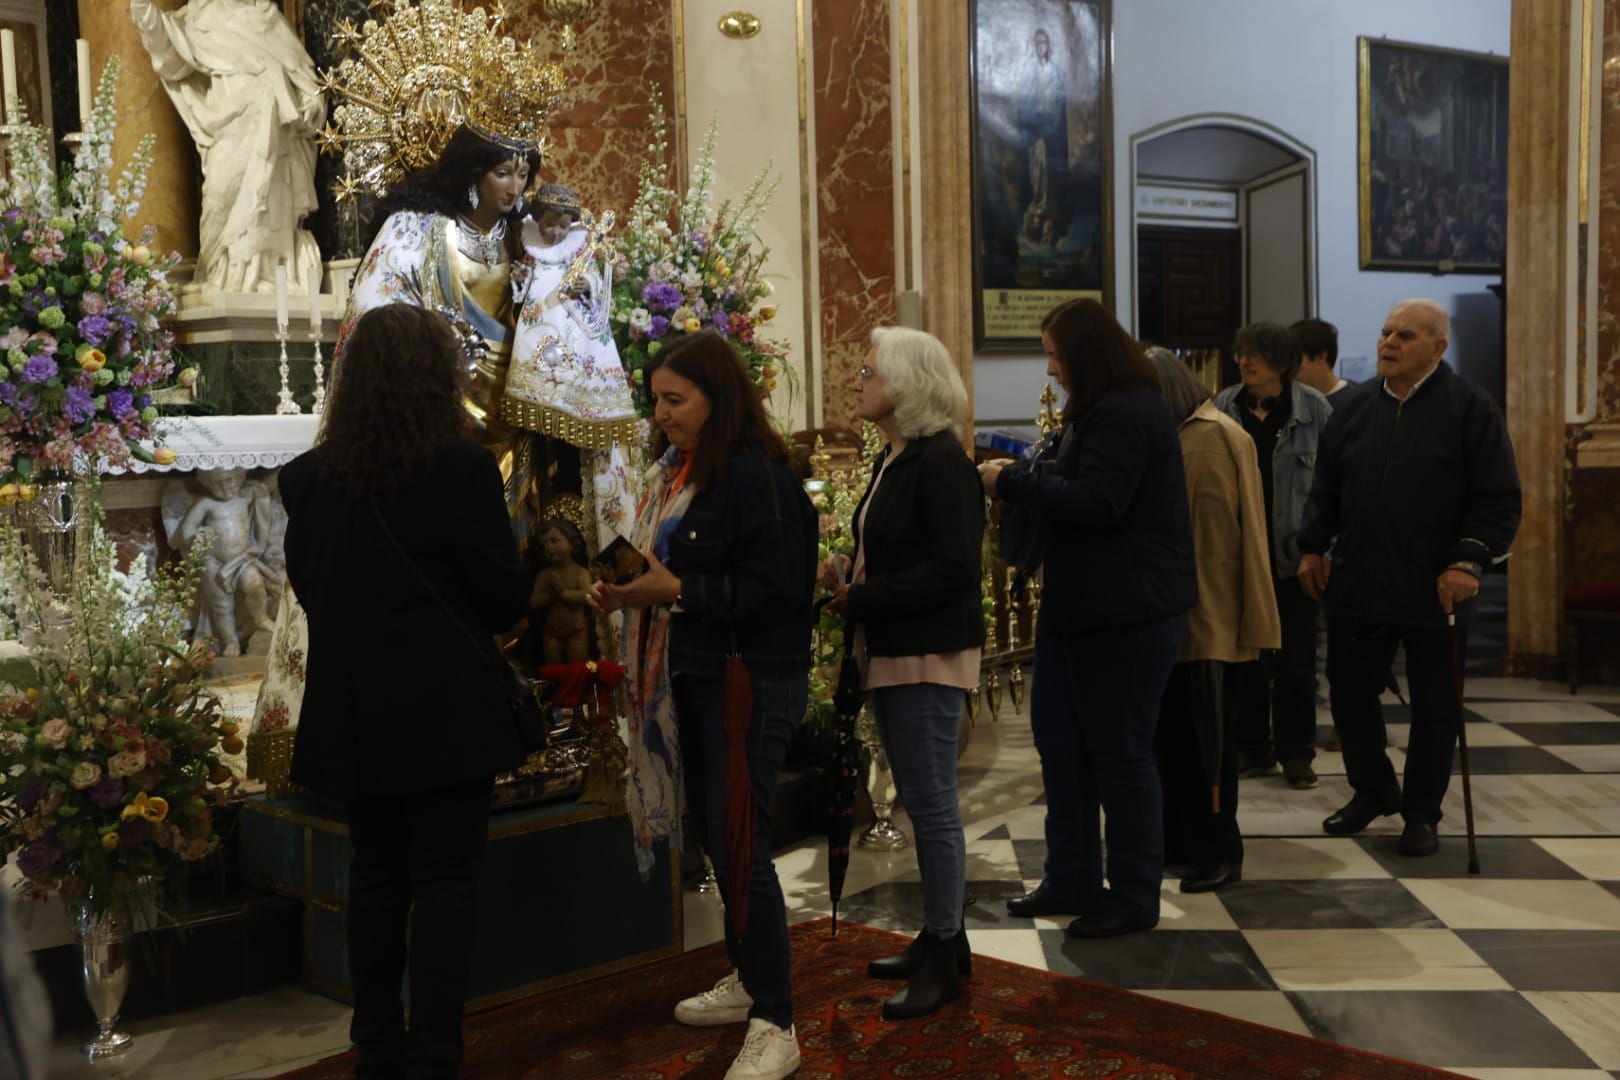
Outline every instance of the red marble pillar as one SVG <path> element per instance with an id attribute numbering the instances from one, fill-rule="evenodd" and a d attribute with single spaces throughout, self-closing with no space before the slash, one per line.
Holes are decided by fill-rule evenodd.
<path id="1" fill-rule="evenodd" d="M 873 328 L 896 321 L 896 273 L 890 13 L 888 0 L 814 0 L 812 78 L 816 174 L 813 182 L 819 217 L 818 233 L 822 395 L 824 423 L 844 426 L 851 422 L 857 395 L 853 385 Z"/>

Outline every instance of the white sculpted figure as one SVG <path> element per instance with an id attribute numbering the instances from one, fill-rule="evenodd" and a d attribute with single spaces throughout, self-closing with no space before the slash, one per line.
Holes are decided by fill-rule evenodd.
<path id="1" fill-rule="evenodd" d="M 199 495 L 180 480 L 173 482 L 163 496 L 163 515 L 170 542 L 182 553 L 190 549 L 204 530 L 213 538 L 204 563 L 195 637 L 216 637 L 225 656 L 241 656 L 242 642 L 263 630 L 265 648 L 284 576 L 283 540 L 286 516 L 263 481 L 247 481 L 245 469 L 200 470 L 195 478 L 202 491 Z"/>
<path id="2" fill-rule="evenodd" d="M 272 0 L 194 0 L 174 13 L 163 13 L 148 0 L 131 0 L 131 14 L 153 65 L 197 145 L 203 170 L 200 246 L 194 283 L 211 292 L 261 292 L 273 290 L 276 262 L 286 259 L 294 291 L 300 291 L 320 263 L 313 235 L 298 226 L 303 217 L 316 208 L 314 136 L 324 119 L 325 107 L 311 58 Z"/>

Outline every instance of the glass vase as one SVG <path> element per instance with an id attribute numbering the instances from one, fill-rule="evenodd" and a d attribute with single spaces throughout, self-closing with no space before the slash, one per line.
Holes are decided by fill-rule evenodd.
<path id="1" fill-rule="evenodd" d="M 905 834 L 896 827 L 892 819 L 893 808 L 899 793 L 880 737 L 870 737 L 863 731 L 861 754 L 865 784 L 873 808 L 874 822 L 858 837 L 857 846 L 871 850 L 896 851 L 908 848 L 909 841 Z"/>

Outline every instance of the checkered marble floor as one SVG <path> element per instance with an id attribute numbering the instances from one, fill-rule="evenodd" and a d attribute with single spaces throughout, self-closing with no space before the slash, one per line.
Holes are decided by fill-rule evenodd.
<path id="1" fill-rule="evenodd" d="M 1184 1004 L 1493 1080 L 1620 1077 L 1620 688 L 1597 688 L 1573 698 L 1559 686 L 1480 677 L 1468 683 L 1470 757 L 1482 875 L 1467 875 L 1461 785 L 1454 781 L 1437 856 L 1414 860 L 1395 853 L 1400 818 L 1382 819 L 1361 837 L 1333 838 L 1321 834 L 1320 821 L 1350 797 L 1339 754 L 1319 753 L 1320 788 L 1296 792 L 1277 778 L 1243 780 L 1239 818 L 1246 836 L 1244 879 L 1215 894 L 1183 896 L 1167 881 L 1157 930 L 1102 942 L 1071 941 L 1063 934 L 1067 919 L 1012 920 L 1001 901 L 1040 882 L 1044 857 L 1042 791 L 1028 720 L 1004 703 L 998 722 L 980 719 L 962 761 L 962 797 L 968 842 L 968 929 L 975 952 L 1131 989 Z M 914 852 L 854 851 L 841 917 L 912 934 L 922 923 L 921 893 Z M 777 860 L 794 921 L 827 914 L 825 845 L 811 840 L 781 853 Z M 687 944 L 694 948 L 718 939 L 718 901 L 692 892 L 687 898 Z M 1399 704 L 1389 697 L 1396 769 L 1407 732 Z"/>

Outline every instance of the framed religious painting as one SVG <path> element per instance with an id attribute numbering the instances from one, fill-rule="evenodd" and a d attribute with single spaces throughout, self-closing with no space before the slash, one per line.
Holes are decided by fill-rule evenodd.
<path id="1" fill-rule="evenodd" d="M 975 341 L 982 349 L 1028 349 L 1039 344 L 1041 319 L 1050 308 L 1070 298 L 1091 297 L 1105 302 L 1111 285 L 1108 6 L 1106 0 L 971 0 L 974 305 Z"/>
<path id="2" fill-rule="evenodd" d="M 1434 272 L 1500 273 L 1505 253 L 1508 122 L 1508 60 L 1504 57 L 1364 37 L 1358 38 L 1360 262 L 1361 268 Z"/>

